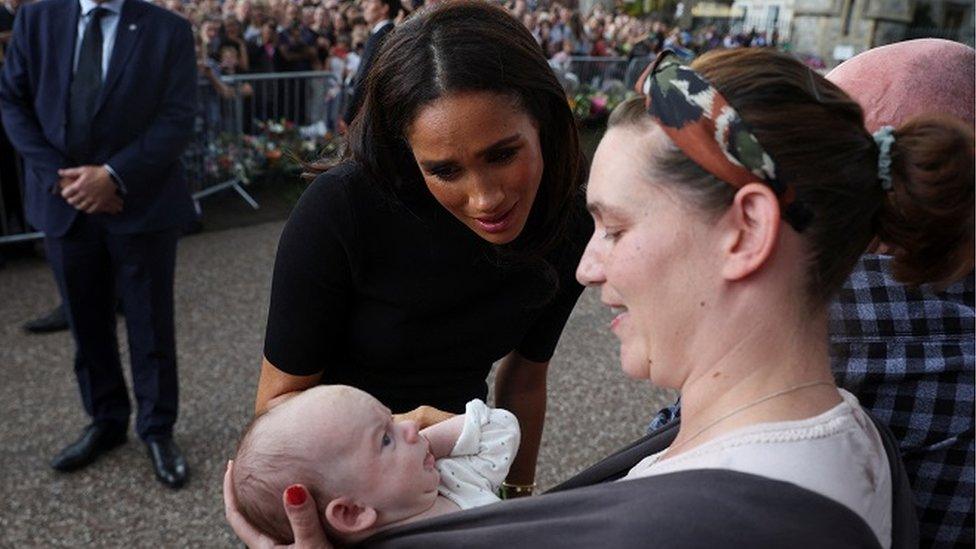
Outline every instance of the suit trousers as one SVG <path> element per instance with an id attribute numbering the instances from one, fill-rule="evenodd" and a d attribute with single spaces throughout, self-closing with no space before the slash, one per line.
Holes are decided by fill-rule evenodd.
<path id="1" fill-rule="evenodd" d="M 134 394 L 137 405 L 136 431 L 143 441 L 170 437 L 177 417 L 178 393 L 173 292 L 178 229 L 136 234 L 109 234 L 94 216 L 80 213 L 64 237 L 46 239 L 47 254 L 58 284 L 76 346 L 74 367 L 84 408 L 93 421 L 128 425 L 131 407 L 120 362 L 115 313 L 117 301 L 121 303 L 127 329 Z"/>

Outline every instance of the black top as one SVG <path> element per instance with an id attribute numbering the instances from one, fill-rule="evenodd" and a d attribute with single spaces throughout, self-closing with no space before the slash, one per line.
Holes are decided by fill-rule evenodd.
<path id="1" fill-rule="evenodd" d="M 514 350 L 529 361 L 548 362 L 567 319 L 582 289 L 575 279 L 575 269 L 592 229 L 581 198 L 570 244 L 548 258 L 558 274 L 558 290 L 553 297 L 554 276 L 545 277 L 541 268 L 514 267 L 512 261 L 499 261 L 495 249 L 437 204 L 426 188 L 412 196 L 395 199 L 375 187 L 355 164 L 345 163 L 318 177 L 303 194 L 284 228 L 276 259 L 264 353 L 277 369 L 293 375 L 323 374 L 323 382 L 348 384 L 366 390 L 398 414 L 424 404 L 461 414 L 468 399 L 487 397 L 486 377 L 492 364 Z"/>

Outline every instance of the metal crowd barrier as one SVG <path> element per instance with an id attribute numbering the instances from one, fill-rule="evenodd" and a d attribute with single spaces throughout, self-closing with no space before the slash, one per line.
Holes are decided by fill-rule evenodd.
<path id="1" fill-rule="evenodd" d="M 562 63 L 552 60 L 550 64 L 566 90 L 571 93 L 583 88 L 595 90 L 605 90 L 608 86 L 619 85 L 629 89 L 633 87 L 640 75 L 651 59 L 646 57 L 627 58 L 623 57 L 585 57 L 575 56 Z"/>
<path id="2" fill-rule="evenodd" d="M 200 199 L 227 189 L 234 189 L 254 210 L 260 206 L 243 187 L 249 182 L 244 172 L 231 173 L 214 167 L 222 162 L 237 161 L 228 157 L 227 147 L 245 147 L 245 136 L 259 135 L 267 124 L 286 121 L 297 126 L 304 135 L 323 136 L 326 132 L 335 130 L 345 102 L 346 91 L 338 77 L 331 72 L 319 71 L 253 74 L 228 76 L 221 79 L 224 86 L 219 89 L 208 80 L 201 80 L 198 98 L 200 106 L 194 138 L 184 158 L 197 211 L 201 214 Z"/>

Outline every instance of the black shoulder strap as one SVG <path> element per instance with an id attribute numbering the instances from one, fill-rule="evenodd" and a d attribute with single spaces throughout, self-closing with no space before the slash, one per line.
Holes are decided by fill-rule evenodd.
<path id="1" fill-rule="evenodd" d="M 789 547 L 793 549 L 840 549 L 881 548 L 867 523 L 844 505 L 793 484 L 739 472 L 713 469 L 684 471 L 622 482 L 610 482 L 536 497 L 511 500 L 408 524 L 377 534 L 361 544 L 366 547 L 389 549 L 427 549 L 463 547 L 467 549 L 530 549 L 554 547 L 565 549 L 617 548 L 622 549 L 695 549 L 717 547 Z"/>
<path id="2" fill-rule="evenodd" d="M 646 457 L 664 450 L 671 444 L 677 435 L 680 424 L 680 419 L 654 432 L 639 439 L 622 449 L 586 469 L 548 491 L 550 493 L 616 480 L 623 477 L 633 466 Z"/>

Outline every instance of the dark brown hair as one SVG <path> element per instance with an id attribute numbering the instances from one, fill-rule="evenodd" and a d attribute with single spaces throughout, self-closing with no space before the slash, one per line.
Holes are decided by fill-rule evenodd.
<path id="1" fill-rule="evenodd" d="M 709 81 L 740 114 L 775 162 L 780 179 L 795 188 L 796 200 L 813 215 L 803 234 L 808 246 L 807 288 L 813 307 L 825 305 L 843 283 L 869 243 L 878 238 L 894 249 L 894 273 L 901 282 L 915 285 L 929 282 L 943 284 L 973 270 L 974 224 L 974 167 L 973 130 L 956 121 L 939 117 L 919 117 L 894 130 L 895 142 L 891 149 L 893 190 L 886 193 L 878 179 L 878 146 L 865 128 L 861 107 L 836 86 L 790 56 L 770 49 L 742 49 L 713 51 L 697 59 L 691 66 Z M 703 211 L 720 212 L 730 205 L 735 191 L 674 149 L 655 159 L 656 168 L 667 175 L 666 180 L 681 188 Z M 643 112 L 638 99 L 620 106 L 611 118 L 611 124 L 638 123 Z"/>
<path id="2" fill-rule="evenodd" d="M 400 0 L 382 0 L 383 4 L 387 5 L 388 11 L 387 17 L 392 20 L 394 20 L 399 16 L 400 12 L 403 8 Z"/>
<path id="3" fill-rule="evenodd" d="M 917 117 L 895 130 L 896 141 L 892 151 L 893 191 L 886 195 L 885 205 L 879 213 L 878 238 L 892 248 L 895 257 L 894 274 L 899 280 L 914 284 L 929 282 L 946 285 L 969 273 L 974 265 L 974 191 L 973 130 L 953 117 Z"/>
<path id="4" fill-rule="evenodd" d="M 423 8 L 394 30 L 384 44 L 365 82 L 366 92 L 362 108 L 350 126 L 346 157 L 362 166 L 374 182 L 393 196 L 400 190 L 428 193 L 406 138 L 406 132 L 421 108 L 446 95 L 460 92 L 485 91 L 510 96 L 538 123 L 544 168 L 539 190 L 524 232 L 509 247 L 531 256 L 541 256 L 566 239 L 572 220 L 583 211 L 574 207 L 581 195 L 586 176 L 576 123 L 563 90 L 548 64 L 541 48 L 523 25 L 502 8 L 480 0 L 457 0 Z M 325 160 L 309 167 L 312 173 L 324 171 L 331 165 Z"/>

